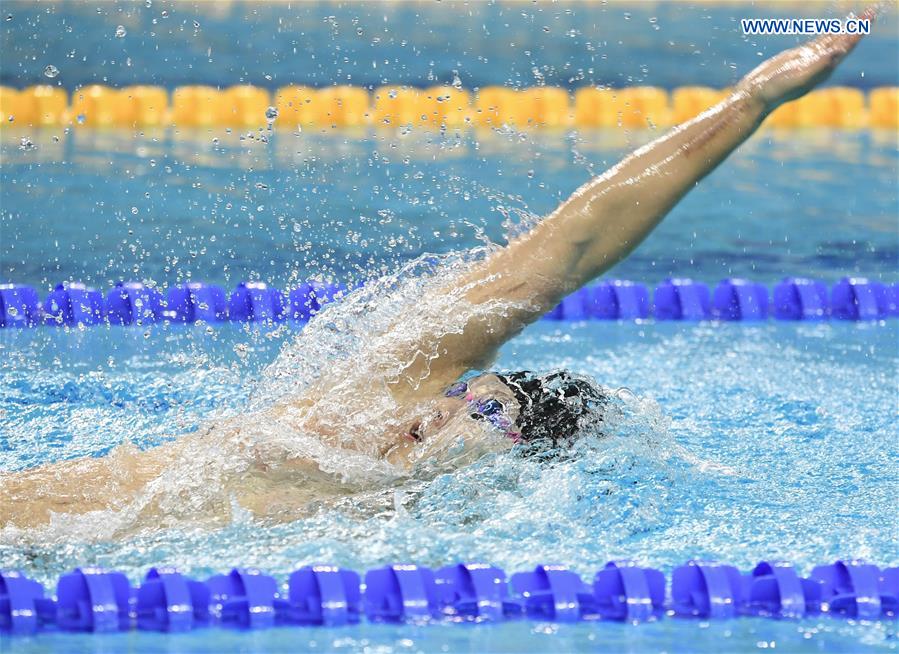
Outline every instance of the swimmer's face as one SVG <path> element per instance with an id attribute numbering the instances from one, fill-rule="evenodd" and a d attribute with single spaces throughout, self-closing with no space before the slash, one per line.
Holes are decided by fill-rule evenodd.
<path id="1" fill-rule="evenodd" d="M 474 453 L 507 449 L 515 443 L 506 432 L 513 429 L 518 416 L 518 404 L 512 391 L 493 374 L 483 374 L 469 380 L 463 389 L 461 385 L 452 385 L 444 396 L 424 406 L 422 417 L 407 424 L 398 444 L 389 451 L 387 458 L 393 462 L 408 461 L 412 459 L 441 457 L 451 452 L 455 460 L 457 454 L 468 452 Z M 508 430 L 503 428 L 508 423 Z"/>

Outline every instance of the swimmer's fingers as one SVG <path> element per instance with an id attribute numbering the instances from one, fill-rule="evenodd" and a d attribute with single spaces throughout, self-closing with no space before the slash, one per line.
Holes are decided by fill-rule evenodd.
<path id="1" fill-rule="evenodd" d="M 812 49 L 820 57 L 822 62 L 829 65 L 832 70 L 845 56 L 849 54 L 863 37 L 862 33 L 851 34 L 847 33 L 839 33 L 835 34 L 823 34 L 805 46 Z M 871 5 L 857 16 L 850 14 L 846 20 L 854 19 L 875 22 L 877 12 L 876 5 Z"/>
<path id="2" fill-rule="evenodd" d="M 766 61 L 748 74 L 739 84 L 737 88 L 759 99 L 771 110 L 784 103 L 802 96 L 826 79 L 863 37 L 858 34 L 825 34 L 806 44 L 785 51 Z M 874 13 L 869 7 L 859 18 L 873 19 Z"/>
<path id="3" fill-rule="evenodd" d="M 814 48 L 824 56 L 828 56 L 833 68 L 859 43 L 865 34 L 858 33 L 852 34 L 844 34 L 824 34 L 813 41 L 808 45 Z M 876 5 L 870 5 L 858 16 L 850 15 L 847 19 L 869 20 L 872 24 L 876 18 Z"/>

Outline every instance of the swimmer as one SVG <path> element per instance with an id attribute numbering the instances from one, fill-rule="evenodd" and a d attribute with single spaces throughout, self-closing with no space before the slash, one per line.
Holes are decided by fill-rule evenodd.
<path id="1" fill-rule="evenodd" d="M 561 446 L 585 427 L 600 425 L 608 399 L 593 381 L 568 372 L 470 375 L 488 369 L 499 347 L 575 291 L 627 256 L 681 199 L 746 139 L 777 106 L 802 96 L 825 79 L 860 40 L 857 35 L 827 35 L 772 57 L 745 76 L 723 101 L 632 153 L 603 174 L 586 183 L 532 229 L 470 266 L 438 291 L 440 313 L 427 316 L 411 308 L 381 333 L 370 334 L 371 350 L 383 356 L 376 365 L 359 359 L 341 364 L 306 387 L 299 397 L 285 400 L 263 414 L 225 422 L 144 452 L 124 444 L 105 457 L 62 462 L 0 476 L 0 533 L 13 540 L 29 529 L 53 524 L 71 526 L 82 520 L 106 535 L 120 535 L 140 524 L 167 525 L 186 519 L 230 520 L 236 506 L 260 518 L 289 518 L 304 514 L 315 504 L 365 489 L 365 475 L 348 483 L 328 455 L 337 447 L 346 455 L 340 462 L 377 475 L 434 460 L 460 465 L 487 452 L 520 447 L 524 452 Z M 390 409 L 374 420 L 369 408 L 380 403 Z M 274 427 L 292 436 L 277 441 L 267 437 Z"/>

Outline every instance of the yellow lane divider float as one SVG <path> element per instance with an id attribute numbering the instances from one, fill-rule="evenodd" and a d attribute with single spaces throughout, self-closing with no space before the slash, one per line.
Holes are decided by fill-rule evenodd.
<path id="1" fill-rule="evenodd" d="M 245 84 L 222 89 L 209 86 L 187 86 L 176 88 L 171 94 L 164 88 L 152 86 L 110 87 L 90 84 L 77 90 L 70 96 L 61 87 L 33 86 L 20 90 L 0 86 L 0 113 L 3 125 L 42 127 L 77 125 L 96 127 L 125 127 L 258 128 L 276 115 L 277 126 L 337 127 L 426 125 L 433 127 L 498 126 L 509 125 L 519 129 L 535 127 L 662 127 L 685 121 L 720 101 L 728 91 L 703 87 L 681 87 L 671 92 L 655 87 L 604 88 L 586 87 L 572 93 L 557 87 L 538 87 L 519 90 L 496 86 L 484 87 L 474 93 L 455 87 L 414 88 L 406 86 L 382 86 L 371 92 L 359 87 L 335 86 L 318 89 L 304 86 L 286 86 L 274 92 Z M 767 124 L 777 127 L 899 128 L 899 87 L 876 88 L 867 94 L 855 88 L 831 87 L 816 91 L 781 107 L 768 118 Z"/>

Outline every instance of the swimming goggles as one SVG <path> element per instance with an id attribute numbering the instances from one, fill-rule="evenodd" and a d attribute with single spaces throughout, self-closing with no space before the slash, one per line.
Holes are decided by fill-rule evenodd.
<path id="1" fill-rule="evenodd" d="M 520 432 L 513 429 L 514 423 L 504 414 L 506 406 L 500 401 L 493 398 L 485 400 L 475 398 L 470 391 L 466 382 L 456 382 L 445 391 L 445 397 L 463 397 L 468 403 L 471 419 L 486 421 L 503 432 L 516 443 L 522 438 Z"/>

